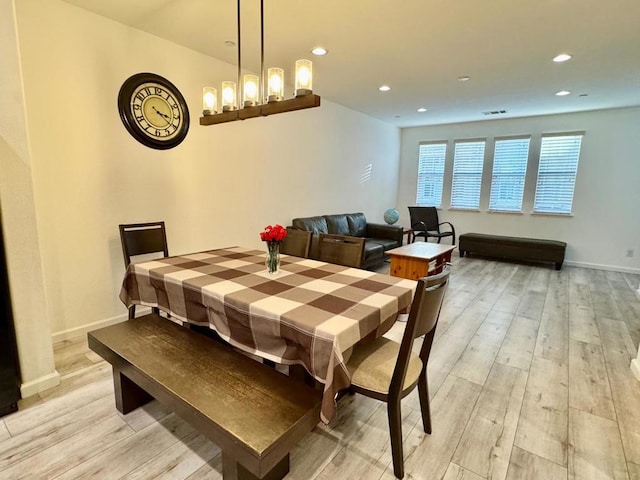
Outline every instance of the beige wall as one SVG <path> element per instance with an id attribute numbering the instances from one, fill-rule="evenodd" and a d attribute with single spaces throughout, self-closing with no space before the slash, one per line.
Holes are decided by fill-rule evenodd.
<path id="1" fill-rule="evenodd" d="M 244 245 L 263 248 L 257 233 L 268 223 L 288 224 L 293 217 L 364 210 L 370 220 L 381 221 L 384 210 L 396 203 L 400 137 L 399 129 L 323 99 L 321 108 L 202 128 L 198 123 L 201 107 L 201 88 L 235 76 L 235 67 L 55 0 L 19 0 L 16 7 L 33 169 L 34 191 L 49 317 L 55 337 L 85 330 L 87 325 L 118 320 L 126 313 L 117 297 L 124 269 L 117 227 L 119 223 L 166 220 L 170 253 L 175 254 L 230 245 Z M 124 129 L 115 106 L 119 87 L 131 74 L 147 71 L 165 76 L 179 88 L 187 100 L 192 118 L 189 134 L 181 146 L 165 151 L 152 150 L 139 144 Z M 322 78 L 317 76 L 314 86 L 321 96 Z"/>
<path id="2" fill-rule="evenodd" d="M 418 156 L 418 146 L 421 141 L 449 140 L 441 221 L 451 221 L 455 226 L 457 234 L 468 232 L 490 233 L 562 240 L 567 242 L 566 262 L 570 264 L 640 273 L 640 223 L 637 209 L 640 204 L 640 163 L 638 159 L 640 140 L 637 127 L 640 123 L 640 108 L 632 108 L 546 116 L 402 129 L 401 161 L 398 204 L 404 225 L 409 225 L 407 205 L 415 205 Z M 546 133 L 584 131 L 573 205 L 573 217 L 531 215 L 535 191 L 540 135 Z M 494 137 L 532 134 L 528 173 L 522 214 L 487 213 L 488 208 Z M 451 177 L 453 157 L 453 139 L 488 138 L 485 157 L 485 172 L 479 212 L 449 210 Z M 635 250 L 632 258 L 626 257 L 627 249 Z"/>
<path id="3" fill-rule="evenodd" d="M 0 0 L 0 55 L 0 202 L 5 239 L 11 297 L 22 380 L 22 395 L 27 396 L 41 389 L 59 383 L 59 377 L 54 367 L 49 320 L 46 304 L 33 193 L 31 160 L 29 155 L 28 136 L 25 123 L 24 102 L 13 5 L 12 0 Z"/>

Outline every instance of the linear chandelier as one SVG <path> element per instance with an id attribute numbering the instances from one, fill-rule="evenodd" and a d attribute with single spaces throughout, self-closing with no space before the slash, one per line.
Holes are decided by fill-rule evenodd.
<path id="1" fill-rule="evenodd" d="M 229 81 L 223 81 L 221 87 L 221 112 L 218 111 L 217 89 L 213 87 L 203 87 L 203 115 L 200 119 L 200 125 L 211 125 L 316 107 L 320 106 L 321 97 L 312 93 L 312 64 L 311 60 L 301 59 L 296 61 L 295 70 L 295 97 L 290 99 L 284 99 L 284 70 L 280 68 L 269 68 L 265 77 L 264 58 L 264 0 L 260 0 L 261 65 L 260 77 L 250 74 L 244 75 L 242 86 L 242 108 L 238 108 L 240 95 L 237 87 L 240 83 L 241 73 L 241 21 L 240 4 L 241 0 L 237 0 L 237 37 L 238 59 L 237 82 Z M 265 95 L 265 78 L 267 79 L 267 94 Z"/>

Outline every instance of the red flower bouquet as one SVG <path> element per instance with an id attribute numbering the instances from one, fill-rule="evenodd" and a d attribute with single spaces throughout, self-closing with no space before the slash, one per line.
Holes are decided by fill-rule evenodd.
<path id="1" fill-rule="evenodd" d="M 264 231 L 260 233 L 260 237 L 262 241 L 271 242 L 281 242 L 285 238 L 287 234 L 287 230 L 279 224 L 273 226 L 269 225 L 265 227 Z"/>
<path id="2" fill-rule="evenodd" d="M 269 225 L 260 233 L 261 240 L 267 242 L 267 247 L 268 249 L 265 263 L 267 267 L 268 273 L 273 274 L 278 273 L 279 266 L 280 262 L 279 245 L 285 238 L 287 234 L 287 230 L 279 224 L 273 226 Z"/>

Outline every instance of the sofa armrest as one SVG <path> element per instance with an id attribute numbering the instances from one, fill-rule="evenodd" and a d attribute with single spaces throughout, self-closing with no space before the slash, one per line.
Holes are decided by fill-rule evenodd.
<path id="1" fill-rule="evenodd" d="M 403 227 L 383 224 L 377 224 L 367 223 L 366 227 L 367 237 L 370 238 L 382 238 L 397 241 L 400 246 L 403 242 Z"/>

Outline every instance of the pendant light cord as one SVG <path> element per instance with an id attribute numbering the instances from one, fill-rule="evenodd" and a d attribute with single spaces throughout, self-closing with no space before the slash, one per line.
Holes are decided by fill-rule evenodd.
<path id="1" fill-rule="evenodd" d="M 244 87 L 241 83 L 241 29 L 240 25 L 241 21 L 240 4 L 240 0 L 237 0 L 237 37 L 238 59 L 237 79 L 236 96 L 236 101 L 237 105 L 236 108 L 240 108 Z"/>
<path id="2" fill-rule="evenodd" d="M 261 18 L 260 16 L 261 23 L 260 27 L 261 37 L 261 78 L 260 82 L 261 94 L 261 103 L 265 103 L 265 81 L 264 58 L 264 0 L 260 0 L 261 12 Z"/>

